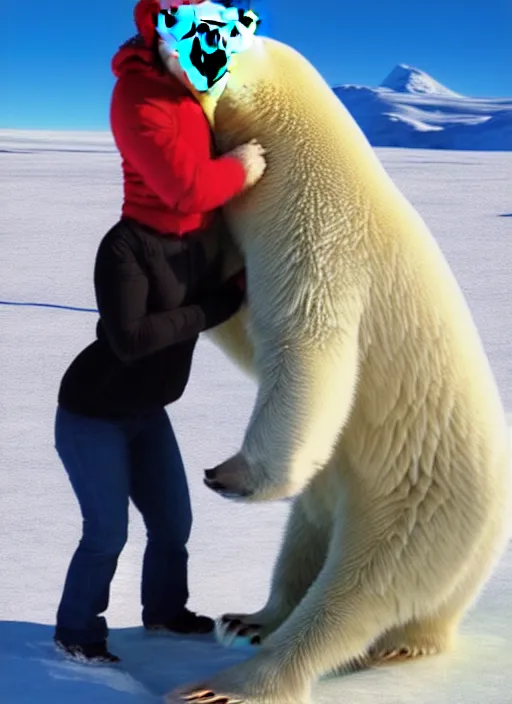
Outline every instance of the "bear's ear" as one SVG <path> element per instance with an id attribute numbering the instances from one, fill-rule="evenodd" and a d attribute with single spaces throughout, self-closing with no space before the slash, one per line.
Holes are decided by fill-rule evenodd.
<path id="1" fill-rule="evenodd" d="M 246 9 L 241 8 L 237 2 L 238 16 L 238 21 L 246 27 L 249 28 L 252 24 L 256 24 L 258 27 L 261 23 L 261 18 L 252 11 L 250 7 L 250 3 L 246 3 Z M 224 7 L 228 8 L 232 7 L 234 3 L 229 0 L 222 0 L 219 4 L 223 5 Z"/>
<path id="2" fill-rule="evenodd" d="M 247 28 L 249 28 L 254 25 L 257 27 L 261 24 L 261 18 L 257 15 L 250 9 L 245 11 L 239 8 L 238 12 L 239 16 L 239 22 Z"/>

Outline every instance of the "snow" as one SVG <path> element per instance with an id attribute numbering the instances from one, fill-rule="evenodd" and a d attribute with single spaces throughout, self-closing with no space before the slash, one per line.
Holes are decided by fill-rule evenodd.
<path id="1" fill-rule="evenodd" d="M 355 119 L 373 146 L 380 147 L 394 147 L 460 150 L 512 151 L 512 98 L 473 98 L 460 95 L 441 84 L 425 72 L 410 66 L 398 64 L 377 88 L 354 85 L 335 86 L 333 90 Z"/>
<path id="2" fill-rule="evenodd" d="M 74 355 L 93 339 L 96 315 L 85 311 L 27 305 L 31 303 L 95 309 L 91 271 L 98 242 L 117 217 L 121 195 L 118 158 L 107 133 L 31 133 L 0 131 L 0 233 L 2 240 L 0 291 L 0 365 L 4 372 L 0 389 L 1 430 L 0 473 L 0 561 L 0 703 L 21 704 L 35 700 L 55 704 L 158 702 L 165 691 L 247 657 L 246 652 L 225 650 L 209 639 L 147 636 L 140 629 L 139 584 L 144 532 L 140 517 L 132 511 L 129 540 L 114 580 L 109 611 L 112 650 L 124 659 L 118 669 L 80 666 L 62 660 L 51 644 L 54 616 L 67 566 L 80 534 L 80 512 L 52 444 L 56 392 L 62 374 Z M 254 396 L 254 386 L 205 340 L 199 345 L 190 385 L 181 401 L 169 409 L 186 463 L 196 517 L 191 542 L 191 607 L 205 613 L 257 609 L 264 601 L 288 505 L 238 506 L 217 497 L 202 486 L 202 471 L 238 449 Z M 512 298 L 512 204 L 511 199 L 512 155 L 504 153 L 377 149 L 383 163 L 432 228 L 467 297 L 488 352 L 508 412 L 512 411 L 512 331 L 510 305 Z M 499 565 L 480 601 L 464 623 L 460 646 L 453 654 L 322 682 L 315 687 L 315 704 L 481 704 L 512 704 L 512 545 Z"/>

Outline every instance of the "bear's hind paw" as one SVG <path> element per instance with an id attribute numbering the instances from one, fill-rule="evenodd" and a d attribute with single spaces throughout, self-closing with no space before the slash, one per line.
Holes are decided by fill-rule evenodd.
<path id="1" fill-rule="evenodd" d="M 385 643 L 377 644 L 368 651 L 367 657 L 371 667 L 380 664 L 397 663 L 410 661 L 418 658 L 437 655 L 447 650 L 442 644 L 426 638 L 424 642 L 410 643 L 405 642 L 394 645 L 391 643 Z"/>
<path id="2" fill-rule="evenodd" d="M 393 662 L 394 661 L 398 662 L 405 661 L 425 656 L 429 656 L 439 654 L 439 649 L 433 646 L 403 646 L 394 648 L 382 650 L 376 652 L 371 650 L 370 654 L 373 664 Z"/>
<path id="3" fill-rule="evenodd" d="M 394 629 L 383 636 L 370 647 L 367 656 L 371 662 L 372 666 L 381 663 L 403 662 L 422 657 L 438 655 L 451 649 L 453 641 L 453 630 L 450 625 L 430 621 L 416 623 Z"/>

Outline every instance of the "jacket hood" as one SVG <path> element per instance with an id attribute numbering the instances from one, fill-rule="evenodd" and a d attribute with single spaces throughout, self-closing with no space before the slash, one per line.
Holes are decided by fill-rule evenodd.
<path id="1" fill-rule="evenodd" d="M 161 5 L 160 0 L 139 0 L 134 9 L 134 18 L 136 26 L 146 45 L 149 49 L 154 46 L 156 31 L 156 22 L 158 14 L 161 9 Z M 178 2 L 175 4 L 182 4 Z"/>
<path id="2" fill-rule="evenodd" d="M 115 55 L 112 61 L 113 74 L 117 77 L 127 72 L 135 72 L 139 73 L 151 70 L 154 66 L 154 52 L 157 40 L 156 23 L 157 16 L 161 9 L 162 5 L 170 4 L 177 6 L 184 4 L 193 4 L 198 0 L 172 0 L 163 3 L 159 0 L 139 0 L 135 6 L 133 15 L 138 34 L 122 45 Z"/>
<path id="3" fill-rule="evenodd" d="M 163 7 L 177 7 L 181 5 L 197 4 L 200 0 L 166 0 L 162 3 L 161 0 L 139 0 L 134 9 L 134 19 L 138 30 L 147 46 L 150 48 L 154 46 L 156 35 L 156 28 L 157 16 Z"/>
<path id="4" fill-rule="evenodd" d="M 156 18 L 161 8 L 160 0 L 139 0 L 135 6 L 133 15 L 138 34 L 123 44 L 113 57 L 112 64 L 112 71 L 116 77 L 128 72 L 142 73 L 151 70 L 154 66 L 154 50 L 156 43 Z M 175 0 L 179 5 L 181 0 Z"/>
<path id="5" fill-rule="evenodd" d="M 136 35 L 120 47 L 112 59 L 112 71 L 117 78 L 126 73 L 142 73 L 154 71 L 155 63 L 155 54 L 153 49 L 148 48 L 144 40 L 141 35 Z"/>

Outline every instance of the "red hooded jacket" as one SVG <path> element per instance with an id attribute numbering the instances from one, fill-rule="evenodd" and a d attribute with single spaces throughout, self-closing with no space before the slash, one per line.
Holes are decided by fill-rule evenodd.
<path id="1" fill-rule="evenodd" d="M 237 159 L 227 156 L 214 159 L 212 138 L 208 121 L 197 101 L 175 77 L 158 66 L 153 49 L 147 48 L 151 38 L 150 27 L 147 15 L 153 3 L 147 0 L 141 0 L 136 9 L 136 19 L 146 41 L 135 38 L 120 48 L 113 59 L 112 68 L 117 79 L 112 96 L 110 116 L 113 137 L 121 155 L 124 181 L 124 197 L 122 215 L 133 219 L 161 233 L 184 234 L 193 230 L 206 228 L 211 222 L 212 211 L 222 206 L 243 190 L 246 175 L 243 166 Z"/>

